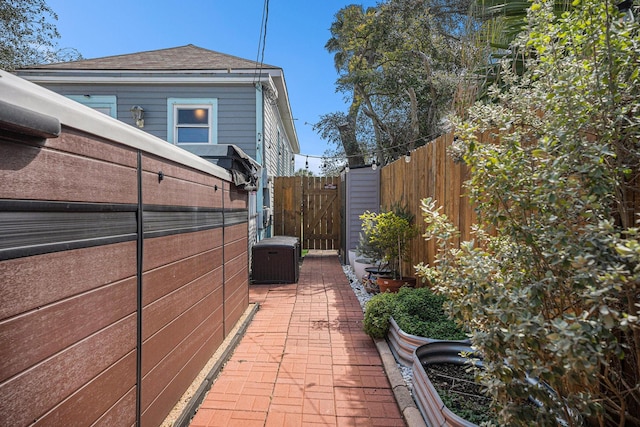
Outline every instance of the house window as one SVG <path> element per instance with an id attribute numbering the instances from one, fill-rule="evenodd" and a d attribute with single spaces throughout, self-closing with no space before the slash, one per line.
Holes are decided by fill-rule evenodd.
<path id="1" fill-rule="evenodd" d="M 68 98 L 80 103 L 114 118 L 117 118 L 117 101 L 115 95 L 66 95 Z"/>
<path id="2" fill-rule="evenodd" d="M 168 141 L 177 144 L 213 144 L 217 142 L 216 130 L 217 120 L 217 99 L 186 99 L 168 98 L 168 120 L 167 137 Z"/>

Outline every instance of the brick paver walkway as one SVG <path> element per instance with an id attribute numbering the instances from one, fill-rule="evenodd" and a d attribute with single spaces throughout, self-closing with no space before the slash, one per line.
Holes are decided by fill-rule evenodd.
<path id="1" fill-rule="evenodd" d="M 190 427 L 227 426 L 386 426 L 405 426 L 404 422 L 374 343 L 362 330 L 362 311 L 345 275 L 336 254 L 331 252 L 318 252 L 305 256 L 298 284 L 274 285 L 251 285 L 250 290 L 250 301 L 259 303 L 260 307 L 237 348 L 208 393 L 191 423 Z"/>

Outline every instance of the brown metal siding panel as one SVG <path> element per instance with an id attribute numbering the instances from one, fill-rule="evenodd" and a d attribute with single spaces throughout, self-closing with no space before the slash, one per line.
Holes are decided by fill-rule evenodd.
<path id="1" fill-rule="evenodd" d="M 246 209 L 247 207 L 248 196 L 246 192 L 240 192 L 234 184 L 228 183 L 224 183 L 224 205 L 225 209 Z"/>
<path id="2" fill-rule="evenodd" d="M 58 301 L 135 275 L 136 246 L 134 241 L 115 244 L 53 253 L 24 258 L 19 258 L 0 262 L 0 319 L 2 319 Z M 65 286 L 55 286 L 63 282 Z M 99 263 L 94 261 L 100 259 Z"/>
<path id="3" fill-rule="evenodd" d="M 212 249 L 185 259 L 177 260 L 168 260 L 167 264 L 144 273 L 143 280 L 143 303 L 146 307 L 153 302 L 178 289 L 188 283 L 208 273 L 217 266 L 221 266 L 221 249 Z M 145 331 L 145 338 L 149 335 Z"/>
<path id="4" fill-rule="evenodd" d="M 222 287 L 222 269 L 220 268 L 210 271 L 181 287 L 175 291 L 155 301 L 144 308 L 143 313 L 145 320 L 143 327 L 143 338 L 146 339 L 160 330 L 211 293 L 215 292 Z M 222 300 L 219 300 L 215 303 L 219 304 Z"/>
<path id="5" fill-rule="evenodd" d="M 111 425 L 126 425 L 135 421 L 135 405 L 122 406 L 123 396 L 127 396 L 135 388 L 135 377 L 136 363 L 135 352 L 132 351 L 68 398 L 36 422 L 34 426 L 43 427 L 48 426 L 52 427 L 78 425 L 90 425 L 101 417 L 109 418 Z M 108 416 L 109 412 L 118 417 Z"/>
<path id="6" fill-rule="evenodd" d="M 228 260 L 225 264 L 225 278 L 228 279 L 236 275 L 241 275 L 247 278 L 248 276 L 248 255 L 245 251 L 234 258 Z"/>
<path id="7" fill-rule="evenodd" d="M 0 402 L 0 425 L 66 425 L 72 424 L 133 425 L 136 421 L 136 375 L 142 371 L 142 425 L 159 425 L 221 343 L 248 304 L 247 194 L 221 179 L 171 161 L 142 154 L 142 189 L 145 223 L 134 224 L 133 240 L 136 236 L 135 225 L 144 225 L 142 293 L 143 298 L 141 371 L 137 371 L 136 276 L 137 241 L 105 244 L 79 249 L 45 246 L 46 253 L 13 254 L 0 263 Z M 69 201 L 90 213 L 80 215 L 90 229 L 95 206 L 117 204 L 128 220 L 135 217 L 138 204 L 137 151 L 100 137 L 64 127 L 61 137 L 38 145 L 0 140 L 0 183 L 0 201 L 14 203 L 18 200 L 47 204 L 42 210 L 73 223 L 74 216 L 67 216 Z M 13 232 L 14 217 L 5 220 L 5 233 Z M 78 228 L 68 223 L 70 233 Z M 47 215 L 36 215 L 37 222 Z M 41 229 L 45 240 L 48 229 Z"/>
<path id="8" fill-rule="evenodd" d="M 125 426 L 134 427 L 136 420 L 136 396 L 135 387 L 129 391 L 96 422 L 92 427 L 102 427 Z"/>
<path id="9" fill-rule="evenodd" d="M 147 375 L 165 357 L 179 345 L 185 337 L 206 319 L 218 323 L 221 328 L 222 322 L 222 287 L 218 287 L 181 314 L 165 327 L 149 338 L 144 342 L 143 363 L 143 375 Z"/>
<path id="10" fill-rule="evenodd" d="M 136 284 L 134 277 L 101 288 L 30 312 L 24 315 L 0 322 L 0 359 L 0 382 L 57 353 L 115 322 L 135 312 Z"/>
<path id="11" fill-rule="evenodd" d="M 216 248 L 222 244 L 222 228 L 193 233 L 188 233 L 149 239 L 145 241 L 143 266 L 144 265 L 145 271 L 149 271 L 177 259 L 181 259 Z"/>
<path id="12" fill-rule="evenodd" d="M 142 168 L 144 172 L 156 173 L 159 171 L 163 171 L 164 175 L 172 177 L 181 180 L 198 184 L 212 188 L 217 185 L 220 188 L 222 188 L 222 180 L 216 177 L 194 170 L 185 167 L 174 162 L 159 158 L 155 156 L 145 154 L 142 157 Z"/>
<path id="13" fill-rule="evenodd" d="M 18 143 L 2 142 L 0 146 L 0 158 L 4 166 L 0 169 L 0 182 L 4 182 L 0 189 L 0 198 L 11 199 L 26 199 L 115 203 L 135 203 L 137 199 L 136 186 L 136 170 L 129 166 L 105 162 L 98 160 L 79 156 L 75 154 L 56 151 L 45 147 L 40 148 Z"/>
<path id="14" fill-rule="evenodd" d="M 76 130 L 64 127 L 61 137 L 47 140 L 45 146 L 58 151 L 66 152 L 85 157 L 98 160 L 102 162 L 117 164 L 131 168 L 137 168 L 136 153 L 134 149 L 124 147 L 106 139 L 98 137 L 94 135 L 88 135 Z"/>
<path id="15" fill-rule="evenodd" d="M 43 415 L 110 366 L 135 349 L 135 315 L 131 315 L 63 351 L 0 385 L 0 400 L 2 404 L 0 415 L 0 425 L 15 426 L 27 425 Z"/>
<path id="16" fill-rule="evenodd" d="M 248 305 L 248 275 L 246 271 L 241 271 L 235 275 L 227 278 L 225 282 L 225 299 L 224 303 L 225 315 L 225 336 L 232 329 Z M 246 266 L 247 257 L 241 257 L 243 262 Z"/>
<path id="17" fill-rule="evenodd" d="M 247 240 L 238 240 L 227 243 L 225 241 L 225 245 L 224 252 L 225 262 L 232 260 L 236 258 L 242 254 L 247 252 Z M 225 238 L 226 241 L 226 235 Z"/>
<path id="18" fill-rule="evenodd" d="M 225 243 L 227 243 L 243 239 L 247 242 L 248 230 L 248 223 L 244 223 L 225 227 Z"/>
<path id="19" fill-rule="evenodd" d="M 155 411 L 148 411 L 151 404 L 157 399 L 162 398 L 165 393 L 170 393 L 168 400 L 175 403 L 184 391 L 183 385 L 188 386 L 204 364 L 197 363 L 198 369 L 193 368 L 186 370 L 189 360 L 196 356 L 200 348 L 219 332 L 214 341 L 218 341 L 218 345 L 222 342 L 223 336 L 220 323 L 213 320 L 211 315 L 204 321 L 177 346 L 171 352 L 143 378 L 142 387 L 142 401 L 143 425 L 153 425 L 156 420 L 164 418 L 171 408 L 164 405 L 159 405 L 161 409 L 157 409 L 161 416 L 154 415 Z M 181 385 L 177 387 L 179 393 L 168 386 L 175 382 Z M 203 356 L 203 361 L 209 360 L 213 352 Z M 143 347 L 143 356 L 145 351 Z"/>
<path id="20" fill-rule="evenodd" d="M 163 180 L 159 182 L 158 171 L 143 173 L 143 191 L 144 203 L 148 205 L 198 206 L 199 207 L 216 207 L 219 198 L 215 196 L 211 188 L 200 184 L 196 184 L 175 178 L 163 172 L 164 176 Z"/>
<path id="21" fill-rule="evenodd" d="M 143 156 L 143 196 L 145 205 L 199 206 L 197 207 L 222 207 L 222 181 L 209 175 L 176 165 L 171 162 L 158 160 L 152 157 Z M 164 175 L 161 181 L 159 178 L 159 171 Z"/>

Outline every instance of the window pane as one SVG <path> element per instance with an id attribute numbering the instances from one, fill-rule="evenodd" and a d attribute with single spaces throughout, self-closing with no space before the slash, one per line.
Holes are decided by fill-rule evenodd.
<path id="1" fill-rule="evenodd" d="M 209 128 L 194 128 L 182 127 L 178 129 L 178 143 L 209 143 Z"/>
<path id="2" fill-rule="evenodd" d="M 202 108 L 198 108 L 188 109 L 178 108 L 178 124 L 208 124 L 208 109 Z"/>

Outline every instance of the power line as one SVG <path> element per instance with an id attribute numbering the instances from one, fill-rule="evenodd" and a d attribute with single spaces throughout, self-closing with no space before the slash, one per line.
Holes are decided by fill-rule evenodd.
<path id="1" fill-rule="evenodd" d="M 265 0 L 263 6 L 263 13 L 261 23 L 259 39 L 256 60 L 256 66 L 254 78 L 254 86 L 258 75 L 258 70 L 262 71 L 263 66 L 264 62 L 264 55 L 266 44 L 267 29 L 269 6 L 269 0 Z"/>

